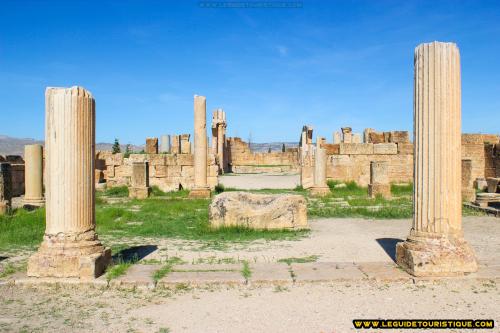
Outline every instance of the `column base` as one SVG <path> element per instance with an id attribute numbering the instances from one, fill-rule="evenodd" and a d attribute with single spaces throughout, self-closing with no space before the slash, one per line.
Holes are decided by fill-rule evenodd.
<path id="1" fill-rule="evenodd" d="M 331 193 L 330 188 L 327 186 L 321 187 L 323 186 L 314 186 L 308 189 L 311 196 L 322 197 L 327 195 Z"/>
<path id="2" fill-rule="evenodd" d="M 396 263 L 410 274 L 417 277 L 436 276 L 458 276 L 477 271 L 478 267 L 474 252 L 463 237 L 435 235 L 423 236 L 416 236 L 411 233 L 407 240 L 396 245 Z"/>
<path id="3" fill-rule="evenodd" d="M 198 199 L 203 199 L 210 198 L 211 194 L 211 192 L 209 187 L 204 187 L 196 188 L 196 187 L 192 189 L 191 190 L 189 194 L 189 198 Z"/>
<path id="4" fill-rule="evenodd" d="M 151 192 L 151 187 L 129 187 L 129 198 L 141 199 L 145 199 L 148 198 Z"/>
<path id="5" fill-rule="evenodd" d="M 391 196 L 391 188 L 390 184 L 378 184 L 374 183 L 376 184 L 369 184 L 368 187 L 368 193 L 371 198 L 375 198 L 377 195 L 381 195 L 382 197 L 387 199 L 392 197 Z"/>
<path id="6" fill-rule="evenodd" d="M 42 196 L 42 198 L 23 198 L 23 206 L 32 207 L 40 207 L 45 205 L 45 200 Z"/>
<path id="7" fill-rule="evenodd" d="M 106 268 L 111 262 L 111 250 L 103 247 L 99 240 L 90 241 L 88 240 L 67 241 L 56 240 L 52 237 L 46 236 L 38 251 L 28 259 L 27 275 L 33 277 L 75 278 L 86 279 L 91 279 L 96 278 L 103 274 Z"/>

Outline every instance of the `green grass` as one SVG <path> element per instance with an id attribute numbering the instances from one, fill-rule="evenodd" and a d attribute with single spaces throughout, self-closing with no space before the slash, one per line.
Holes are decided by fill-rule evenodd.
<path id="1" fill-rule="evenodd" d="M 319 256 L 317 255 L 309 255 L 311 256 L 301 257 L 292 257 L 279 259 L 278 262 L 285 263 L 289 265 L 292 263 L 305 263 L 316 262 L 319 258 Z"/>
<path id="2" fill-rule="evenodd" d="M 179 264 L 183 262 L 179 257 L 172 257 L 168 259 L 167 260 L 167 261 L 163 267 L 158 270 L 153 274 L 153 278 L 155 282 L 157 282 L 163 278 L 165 276 L 172 271 L 173 267 L 175 264 Z"/>
<path id="3" fill-rule="evenodd" d="M 9 250 L 18 249 L 20 247 L 24 247 L 28 249 L 34 249 L 41 243 L 45 227 L 45 208 L 41 208 L 32 211 L 28 211 L 23 209 L 18 209 L 13 212 L 12 215 L 0 215 L 0 251 L 8 252 Z"/>
<path id="4" fill-rule="evenodd" d="M 128 197 L 129 193 L 128 188 L 127 186 L 121 186 L 117 187 L 113 187 L 109 188 L 102 192 L 97 192 L 97 196 L 101 196 L 118 197 Z"/>
<path id="5" fill-rule="evenodd" d="M 402 185 L 391 184 L 391 194 L 394 196 L 413 195 L 413 184 L 411 183 L 409 184 L 400 184 Z"/>
<path id="6" fill-rule="evenodd" d="M 247 280 L 251 277 L 252 273 L 248 262 L 247 261 L 243 261 L 243 267 L 241 272 L 243 277 Z"/>
<path id="7" fill-rule="evenodd" d="M 108 269 L 106 273 L 106 279 L 109 281 L 125 274 L 128 269 L 133 265 L 133 263 L 129 261 L 125 262 L 123 261 L 119 261 L 119 262 L 115 264 Z"/>

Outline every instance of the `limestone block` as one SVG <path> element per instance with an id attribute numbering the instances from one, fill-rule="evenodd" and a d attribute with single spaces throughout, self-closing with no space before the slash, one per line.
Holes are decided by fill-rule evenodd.
<path id="1" fill-rule="evenodd" d="M 136 162 L 146 162 L 148 159 L 148 155 L 146 154 L 130 154 L 128 158 L 124 159 L 124 163 L 123 164 L 131 165 Z"/>
<path id="2" fill-rule="evenodd" d="M 346 154 L 373 154 L 374 145 L 370 143 L 343 143 L 339 144 L 339 154 L 345 155 Z"/>
<path id="3" fill-rule="evenodd" d="M 177 165 L 177 155 L 175 154 L 170 154 L 165 156 L 165 164 L 168 166 L 173 166 Z"/>
<path id="4" fill-rule="evenodd" d="M 158 138 L 146 138 L 146 142 L 145 151 L 146 154 L 157 154 L 158 152 Z"/>
<path id="5" fill-rule="evenodd" d="M 194 167 L 190 166 L 182 166 L 181 169 L 181 176 L 184 178 L 193 178 L 194 180 Z"/>
<path id="6" fill-rule="evenodd" d="M 186 166 L 194 166 L 194 155 L 192 154 L 180 154 L 176 156 L 177 161 L 177 165 Z"/>
<path id="7" fill-rule="evenodd" d="M 167 177 L 167 166 L 165 165 L 157 165 L 155 166 L 154 167 L 154 177 L 160 178 Z"/>
<path id="8" fill-rule="evenodd" d="M 407 131 L 391 131 L 389 137 L 389 142 L 396 143 L 409 143 L 410 141 L 409 136 L 409 132 Z"/>
<path id="9" fill-rule="evenodd" d="M 147 157 L 148 161 L 151 166 L 164 165 L 166 165 L 166 162 L 165 155 L 161 154 L 149 154 L 151 155 L 147 155 Z"/>
<path id="10" fill-rule="evenodd" d="M 191 143 L 188 141 L 181 141 L 181 154 L 191 154 Z"/>
<path id="11" fill-rule="evenodd" d="M 218 165 L 211 165 L 209 166 L 208 167 L 208 177 L 217 177 L 219 173 L 219 169 Z"/>
<path id="12" fill-rule="evenodd" d="M 106 169 L 106 178 L 114 178 L 115 176 L 115 166 L 113 165 L 108 165 Z"/>
<path id="13" fill-rule="evenodd" d="M 168 177 L 181 177 L 181 175 L 182 167 L 179 165 L 171 165 L 173 166 L 168 165 L 166 170 L 167 176 Z"/>
<path id="14" fill-rule="evenodd" d="M 486 179 L 487 185 L 487 189 L 488 193 L 497 193 L 498 191 L 498 187 L 500 183 L 500 178 L 498 178 L 490 177 Z"/>
<path id="15" fill-rule="evenodd" d="M 390 142 L 390 138 L 391 132 L 383 132 L 384 137 L 384 141 L 385 143 L 389 143 Z"/>
<path id="16" fill-rule="evenodd" d="M 413 144 L 411 143 L 398 143 L 397 146 L 397 153 L 403 155 L 408 155 L 413 154 Z"/>
<path id="17" fill-rule="evenodd" d="M 379 143 L 384 143 L 385 141 L 384 137 L 384 133 L 380 132 L 370 132 L 369 135 L 369 142 L 372 143 L 376 144 Z"/>
<path id="18" fill-rule="evenodd" d="M 112 165 L 122 165 L 124 157 L 122 153 L 115 153 L 117 154 L 112 154 L 106 157 L 106 164 L 107 166 Z"/>
<path id="19" fill-rule="evenodd" d="M 373 153 L 376 154 L 396 154 L 398 153 L 397 144 L 393 143 L 381 143 L 379 144 L 374 144 L 373 147 Z"/>
<path id="20" fill-rule="evenodd" d="M 212 227 L 216 228 L 220 227 L 239 226 L 254 229 L 308 229 L 307 212 L 306 200 L 303 196 L 286 194 L 271 195 L 265 194 L 256 194 L 245 192 L 224 192 L 214 197 L 212 202 L 209 207 L 209 220 Z"/>
<path id="21" fill-rule="evenodd" d="M 391 196 L 391 189 L 390 184 L 379 184 L 375 183 L 373 184 L 368 184 L 368 193 L 371 198 L 374 198 L 379 195 L 383 197 L 384 198 L 390 198 Z"/>
<path id="22" fill-rule="evenodd" d="M 145 199 L 148 198 L 151 193 L 151 187 L 129 187 L 129 198 L 141 199 Z"/>

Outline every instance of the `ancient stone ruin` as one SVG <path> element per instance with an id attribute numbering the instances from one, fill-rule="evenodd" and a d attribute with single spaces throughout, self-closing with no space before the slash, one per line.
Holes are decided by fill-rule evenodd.
<path id="1" fill-rule="evenodd" d="M 254 229 L 305 229 L 309 228 L 307 217 L 307 208 L 305 199 L 302 195 L 282 194 L 275 195 L 263 194 L 256 194 L 245 192 L 227 192 L 216 195 L 209 207 L 209 221 L 212 228 L 237 226 Z"/>
<path id="2" fill-rule="evenodd" d="M 95 278 L 102 274 L 111 259 L 111 252 L 101 244 L 95 231 L 95 204 L 94 181 L 95 135 L 95 102 L 91 94 L 82 87 L 70 88 L 46 88 L 46 124 L 45 133 L 46 155 L 46 227 L 43 241 L 37 252 L 29 258 L 27 272 L 28 276 L 41 277 L 56 277 Z"/>
<path id="3" fill-rule="evenodd" d="M 142 199 L 148 198 L 151 192 L 151 188 L 149 185 L 149 171 L 148 162 L 132 162 L 132 172 L 131 183 L 129 188 L 129 198 Z"/>
<path id="4" fill-rule="evenodd" d="M 415 142 L 414 209 L 413 223 L 407 241 L 397 244 L 396 253 L 397 263 L 411 274 L 417 276 L 435 276 L 454 275 L 477 271 L 477 264 L 473 250 L 463 238 L 462 223 L 460 132 L 461 124 L 461 103 L 460 58 L 458 47 L 452 43 L 433 42 L 419 45 L 415 51 L 415 81 L 414 122 Z"/>
<path id="5" fill-rule="evenodd" d="M 23 201 L 25 206 L 40 206 L 44 205 L 45 201 L 43 193 L 43 148 L 40 144 L 25 145 L 25 195 Z"/>

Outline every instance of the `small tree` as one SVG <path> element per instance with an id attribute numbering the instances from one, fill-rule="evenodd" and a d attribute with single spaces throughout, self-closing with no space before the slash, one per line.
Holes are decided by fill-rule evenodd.
<path id="1" fill-rule="evenodd" d="M 127 144 L 126 147 L 124 155 L 125 158 L 128 158 L 132 152 L 131 149 L 130 144 Z"/>
<path id="2" fill-rule="evenodd" d="M 119 142 L 117 138 L 116 137 L 114 143 L 112 147 L 112 152 L 113 154 L 120 153 L 121 151 Z"/>
<path id="3" fill-rule="evenodd" d="M 282 145 L 282 152 L 285 152 L 286 150 L 284 142 Z"/>

